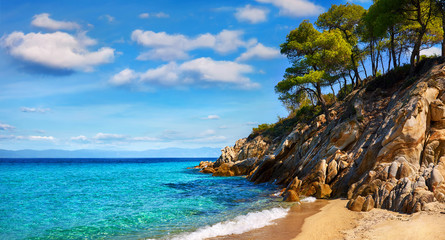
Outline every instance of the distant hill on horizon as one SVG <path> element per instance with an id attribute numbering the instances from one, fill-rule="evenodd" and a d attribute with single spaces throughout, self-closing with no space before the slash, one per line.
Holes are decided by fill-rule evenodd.
<path id="1" fill-rule="evenodd" d="M 154 149 L 142 151 L 119 151 L 97 150 L 84 149 L 78 150 L 59 150 L 55 149 L 41 150 L 31 150 L 27 149 L 23 150 L 6 150 L 0 149 L 0 158 L 188 158 L 186 157 L 195 158 L 206 157 L 208 158 L 213 157 L 217 158 L 222 153 L 220 148 L 203 147 L 201 148 L 190 149 L 182 148 L 176 148 Z"/>

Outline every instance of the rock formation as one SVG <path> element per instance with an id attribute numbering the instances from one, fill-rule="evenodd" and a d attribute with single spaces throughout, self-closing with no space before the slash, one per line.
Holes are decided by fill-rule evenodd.
<path id="1" fill-rule="evenodd" d="M 436 201 L 445 203 L 445 63 L 418 69 L 419 74 L 414 78 L 407 79 L 388 88 L 371 90 L 364 87 L 351 93 L 342 104 L 337 104 L 330 109 L 330 122 L 327 122 L 324 115 L 319 115 L 310 124 L 298 123 L 290 133 L 280 141 L 266 142 L 261 135 L 253 139 L 242 139 L 237 141 L 234 147 L 226 147 L 217 161 L 211 166 L 207 164 L 201 171 L 212 173 L 216 176 L 248 175 L 248 180 L 258 183 L 271 182 L 286 188 L 282 195 L 286 201 L 298 201 L 300 196 L 314 196 L 318 198 L 345 197 L 349 198 L 348 208 L 355 211 L 368 211 L 375 207 L 410 213 L 427 209 L 429 203 Z"/>

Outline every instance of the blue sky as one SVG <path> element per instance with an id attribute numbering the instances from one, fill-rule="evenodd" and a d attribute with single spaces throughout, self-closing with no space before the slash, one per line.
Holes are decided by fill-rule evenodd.
<path id="1" fill-rule="evenodd" d="M 141 150 L 174 147 L 190 148 L 205 147 L 224 147 L 249 134 L 257 124 L 275 122 L 278 116 L 286 116 L 287 112 L 278 100 L 273 88 L 281 79 L 288 62 L 279 52 L 279 44 L 284 42 L 288 32 L 298 26 L 303 19 L 314 21 L 319 14 L 330 7 L 331 1 L 284 0 L 228 1 L 128 1 L 113 0 L 101 1 L 14 1 L 0 0 L 0 29 L 2 37 L 0 43 L 0 149 L 67 149 Z M 367 8 L 371 1 L 357 1 Z"/>

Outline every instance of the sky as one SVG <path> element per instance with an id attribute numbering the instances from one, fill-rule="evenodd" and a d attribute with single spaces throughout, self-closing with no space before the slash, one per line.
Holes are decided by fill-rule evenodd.
<path id="1" fill-rule="evenodd" d="M 276 122 L 278 118 L 287 116 L 287 112 L 278 99 L 273 87 L 280 81 L 290 62 L 279 53 L 279 45 L 285 41 L 287 34 L 305 19 L 314 22 L 319 14 L 328 9 L 333 1 L 293 0 L 220 1 L 199 0 L 195 1 L 166 0 L 158 1 L 104 0 L 10 1 L 0 0 L 0 149 L 14 150 L 25 149 L 64 149 L 139 150 L 169 148 L 223 147 L 234 144 L 237 139 L 245 137 L 259 124 Z M 372 1 L 354 1 L 368 9 Z"/>

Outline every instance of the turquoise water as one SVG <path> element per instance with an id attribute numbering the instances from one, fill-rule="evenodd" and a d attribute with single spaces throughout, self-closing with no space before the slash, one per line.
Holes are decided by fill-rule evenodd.
<path id="1" fill-rule="evenodd" d="M 198 170 L 186 168 L 197 165 L 202 159 L 57 159 L 23 160 L 19 163 L 11 163 L 18 160 L 0 160 L 0 239 L 167 239 L 218 223 L 231 220 L 240 215 L 271 208 L 277 205 L 277 199 L 269 196 L 277 190 L 271 185 L 255 185 L 240 177 L 221 178 L 199 173 Z"/>

